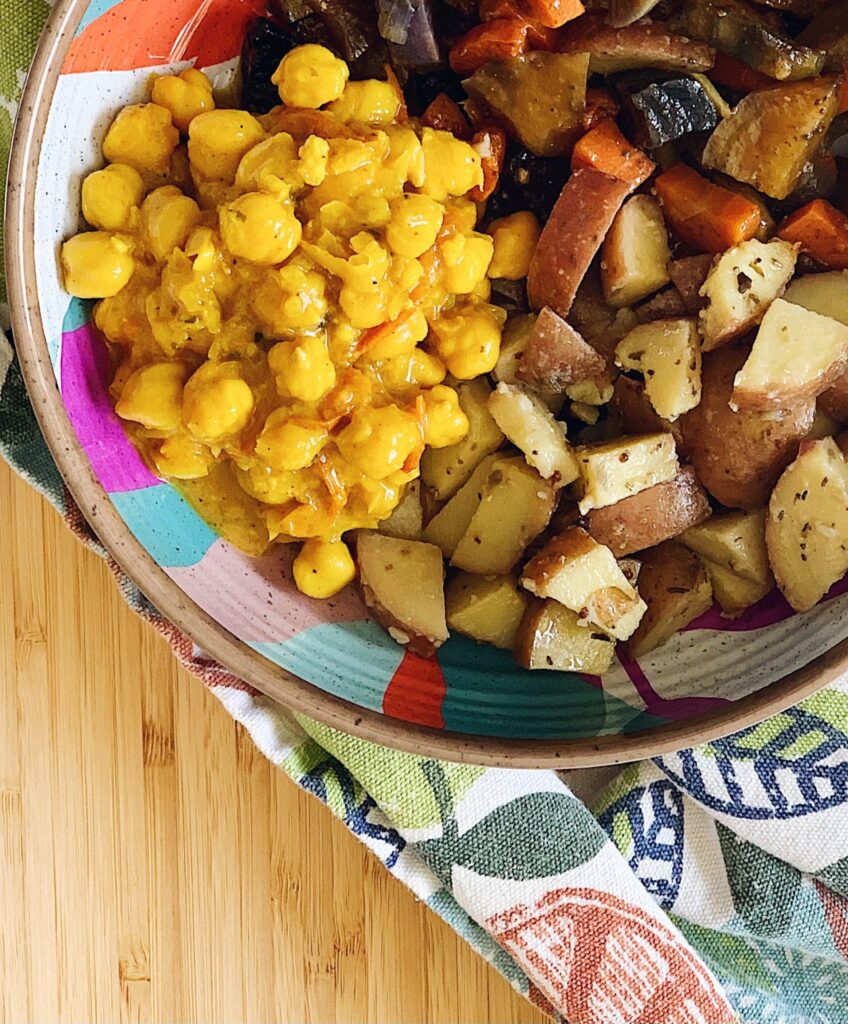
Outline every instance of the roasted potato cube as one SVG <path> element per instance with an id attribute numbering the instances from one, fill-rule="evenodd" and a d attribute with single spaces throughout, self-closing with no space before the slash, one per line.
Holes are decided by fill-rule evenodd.
<path id="1" fill-rule="evenodd" d="M 680 538 L 681 542 L 705 560 L 716 564 L 738 576 L 765 587 L 766 592 L 773 586 L 774 580 L 769 563 L 765 540 L 766 509 L 760 509 L 748 512 L 736 511 L 716 515 L 706 521 L 687 530 Z"/>
<path id="2" fill-rule="evenodd" d="M 591 406 L 600 407 L 609 403 L 612 399 L 614 391 L 613 383 L 604 376 L 594 380 L 581 381 L 566 388 L 566 395 L 571 401 Z"/>
<path id="3" fill-rule="evenodd" d="M 447 623 L 450 629 L 468 636 L 479 642 L 489 643 L 498 648 L 509 650 L 513 649 L 520 624 L 525 611 L 531 600 L 514 575 L 480 576 L 459 572 L 447 585 L 445 594 L 446 598 Z"/>
<path id="4" fill-rule="evenodd" d="M 836 442 L 829 438 L 808 443 L 798 457 L 785 471 L 778 482 L 770 499 L 766 527 L 766 541 L 769 558 L 778 586 L 791 606 L 798 612 L 811 609 L 848 570 L 848 465 Z"/>
<path id="5" fill-rule="evenodd" d="M 814 417 L 815 403 L 811 400 L 773 414 L 767 414 L 732 410 L 729 405 L 735 375 L 747 359 L 747 347 L 740 343 L 732 343 L 704 356 L 702 367 L 702 396 L 700 404 L 681 418 L 680 423 L 684 448 L 701 482 L 716 500 L 731 508 L 754 509 L 766 504 L 779 475 L 797 454 L 799 442 L 808 435 Z"/>
<path id="6" fill-rule="evenodd" d="M 555 419 L 541 399 L 521 386 L 499 383 L 489 398 L 489 410 L 498 426 L 512 443 L 522 451 L 528 464 L 538 471 L 540 475 L 557 487 L 562 487 L 574 481 L 579 473 L 574 451 L 565 438 L 565 425 Z"/>
<path id="7" fill-rule="evenodd" d="M 658 433 L 633 437 L 623 437 L 596 445 L 579 447 L 577 451 L 582 495 L 579 502 L 580 513 L 584 515 L 593 509 L 607 506 L 674 477 L 679 469 L 674 439 L 670 434 Z"/>
<path id="8" fill-rule="evenodd" d="M 709 609 L 713 602 L 712 586 L 707 571 L 697 556 L 681 544 L 670 540 L 645 553 L 639 578 L 639 591 L 648 608 L 638 627 L 627 643 L 628 654 L 634 658 L 640 658 L 655 650 Z"/>
<path id="9" fill-rule="evenodd" d="M 537 156 L 558 156 L 567 151 L 580 131 L 585 110 L 586 90 L 589 56 L 584 53 L 567 54 L 538 51 L 504 61 L 491 61 L 462 83 L 471 97 L 481 101 L 503 122 L 509 127 L 513 136 Z"/>
<path id="10" fill-rule="evenodd" d="M 814 432 L 815 423 L 808 436 L 812 438 L 835 434 L 840 426 L 848 424 L 848 372 L 839 377 L 832 387 L 823 392 L 819 398 L 816 409 L 817 417 L 822 414 L 836 424 L 836 429 L 830 429 L 822 431 L 818 434 Z"/>
<path id="11" fill-rule="evenodd" d="M 545 307 L 538 315 L 526 341 L 526 345 L 516 370 L 516 378 L 541 395 L 562 392 L 570 385 L 601 377 L 606 369 L 606 359 L 585 341 L 576 330 L 549 308 Z"/>
<path id="12" fill-rule="evenodd" d="M 520 458 L 503 458 L 491 470 L 480 502 L 465 533 L 456 547 L 450 564 L 475 574 L 492 575 L 508 573 L 517 563 L 525 549 L 546 527 L 556 506 L 558 491 Z"/>
<path id="13" fill-rule="evenodd" d="M 574 612 L 555 600 L 533 600 L 520 623 L 514 649 L 515 661 L 523 667 L 529 669 L 568 671 L 600 676 L 610 669 L 615 650 L 615 641 L 605 633 L 594 630 Z"/>
<path id="14" fill-rule="evenodd" d="M 772 302 L 782 294 L 794 272 L 797 255 L 797 247 L 777 239 L 767 243 L 752 239 L 729 250 L 717 259 L 700 292 L 706 304 L 700 315 L 704 351 L 710 351 L 746 333 L 762 320 Z"/>
<path id="15" fill-rule="evenodd" d="M 830 387 L 848 368 L 848 326 L 778 298 L 770 307 L 761 324 L 750 355 L 734 380 L 732 404 L 739 409 L 765 412 L 784 409 L 815 398 Z"/>
<path id="16" fill-rule="evenodd" d="M 501 456 L 495 453 L 488 456 L 475 468 L 471 476 L 456 493 L 430 520 L 425 528 L 421 539 L 439 547 L 447 557 L 451 557 L 466 531 L 481 500 L 491 470 Z"/>
<path id="17" fill-rule="evenodd" d="M 514 385 L 520 381 L 519 372 L 538 319 L 535 314 L 523 314 L 510 318 L 505 327 L 498 360 L 492 374 L 495 381 Z M 548 388 L 533 388 L 548 408 L 555 414 L 561 410 L 565 402 L 565 396 L 559 392 Z"/>
<path id="18" fill-rule="evenodd" d="M 374 531 L 360 531 L 356 543 L 356 556 L 360 588 L 364 602 L 395 641 L 422 657 L 430 657 L 449 636 L 445 616 L 444 571 L 441 551 L 434 545 L 382 535 Z"/>
<path id="19" fill-rule="evenodd" d="M 751 185 L 775 199 L 785 199 L 795 189 L 807 164 L 819 148 L 837 110 L 838 79 L 820 77 L 750 93 L 742 98 L 729 117 L 723 119 L 710 138 L 703 154 L 703 164 Z"/>
<path id="20" fill-rule="evenodd" d="M 774 584 L 773 577 L 769 583 L 765 583 L 749 580 L 732 572 L 719 564 L 704 559 L 703 563 L 712 584 L 713 595 L 721 610 L 723 617 L 734 618 L 758 602 L 770 592 Z"/>
<path id="21" fill-rule="evenodd" d="M 554 599 L 569 608 L 581 618 L 619 640 L 627 640 L 635 630 L 645 611 L 646 606 L 625 576 L 610 550 L 599 544 L 581 528 L 574 526 L 555 537 L 525 566 L 521 580 L 522 585 L 537 597 Z"/>
<path id="22" fill-rule="evenodd" d="M 488 455 L 497 450 L 504 443 L 504 435 L 497 426 L 488 409 L 488 400 L 492 390 L 484 377 L 457 385 L 459 402 L 469 421 L 469 432 L 459 444 L 439 449 L 430 448 L 424 454 L 421 461 L 421 478 L 423 483 L 432 490 L 437 500 L 443 501 L 452 496 L 469 478 L 478 464 Z"/>
<path id="23" fill-rule="evenodd" d="M 637 585 L 638 579 L 641 569 L 641 561 L 633 558 L 622 558 L 617 560 L 620 567 L 625 577 L 634 587 Z"/>
<path id="24" fill-rule="evenodd" d="M 589 53 L 589 72 L 604 74 L 648 67 L 669 71 L 698 72 L 710 69 L 714 62 L 714 52 L 711 47 L 682 36 L 671 34 L 663 22 L 632 24 L 618 29 L 606 24 L 603 14 L 589 14 L 572 21 L 562 31 L 558 46 L 565 53 Z"/>
<path id="25" fill-rule="evenodd" d="M 616 344 L 638 321 L 633 311 L 625 308 L 616 310 L 608 305 L 604 296 L 600 273 L 600 259 L 591 264 L 578 288 L 569 314 L 568 321 L 592 347 L 611 362 Z"/>
<path id="26" fill-rule="evenodd" d="M 696 320 L 686 318 L 655 321 L 638 326 L 621 341 L 616 350 L 616 362 L 622 369 L 639 371 L 644 375 L 646 395 L 659 416 L 672 423 L 699 403 L 701 395 L 701 344 Z"/>
<path id="27" fill-rule="evenodd" d="M 618 212 L 602 245 L 601 277 L 607 303 L 614 308 L 631 306 L 657 291 L 670 281 L 667 267 L 671 257 L 665 224 L 659 204 L 655 198 L 645 194 L 631 197 Z"/>
<path id="28" fill-rule="evenodd" d="M 617 558 L 649 548 L 678 536 L 694 525 L 702 522 L 711 515 L 711 507 L 704 490 L 698 481 L 692 467 L 682 467 L 674 478 L 609 506 L 591 511 L 586 518 L 586 528 L 595 540 L 609 547 Z"/>
<path id="29" fill-rule="evenodd" d="M 792 281 L 783 296 L 785 300 L 801 306 L 811 311 L 838 321 L 848 327 L 848 269 L 804 276 Z"/>
<path id="30" fill-rule="evenodd" d="M 401 539 L 420 540 L 423 529 L 423 511 L 420 492 L 420 481 L 416 480 L 410 483 L 402 499 L 390 516 L 379 524 L 378 528 L 381 533 Z"/>
<path id="31" fill-rule="evenodd" d="M 621 205 L 630 191 L 628 183 L 592 168 L 580 168 L 570 176 L 544 228 L 534 253 L 528 277 L 528 295 L 531 305 L 538 310 L 547 306 L 564 318 L 568 316 L 579 286 L 599 249 Z"/>

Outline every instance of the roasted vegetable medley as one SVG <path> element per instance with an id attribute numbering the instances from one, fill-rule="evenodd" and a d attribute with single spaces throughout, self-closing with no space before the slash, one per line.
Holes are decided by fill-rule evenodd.
<path id="1" fill-rule="evenodd" d="M 427 658 L 455 631 L 507 650 L 526 668 L 605 673 L 620 641 L 632 657 L 646 657 L 717 602 L 724 615 L 737 616 L 778 586 L 794 610 L 809 610 L 848 570 L 848 107 L 848 1 L 797 0 L 467 0 L 272 0 L 248 31 L 236 80 L 220 89 L 195 68 L 151 78 L 148 98 L 119 112 L 102 142 L 107 164 L 82 183 L 82 212 L 90 228 L 65 242 L 60 258 L 68 292 L 97 300 L 94 319 L 112 353 L 114 406 L 143 457 L 232 542 L 257 555 L 276 543 L 297 543 L 294 582 L 311 598 L 329 598 L 356 579 L 367 604 L 395 640 Z"/>

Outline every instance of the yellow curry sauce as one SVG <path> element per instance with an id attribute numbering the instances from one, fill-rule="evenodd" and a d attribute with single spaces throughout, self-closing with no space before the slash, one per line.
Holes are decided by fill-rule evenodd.
<path id="1" fill-rule="evenodd" d="M 113 397 L 133 441 L 158 474 L 175 482 L 221 533 L 255 553 L 271 542 L 306 541 L 294 564 L 297 586 L 313 597 L 329 597 L 353 578 L 355 566 L 341 536 L 350 529 L 375 526 L 392 513 L 418 469 L 424 446 L 443 447 L 461 441 L 469 424 L 446 377 L 464 381 L 494 369 L 506 313 L 489 302 L 491 264 L 500 276 L 522 277 L 537 233 L 522 214 L 495 225 L 491 235 L 477 232 L 478 207 L 468 195 L 483 183 L 480 154 L 468 143 L 409 121 L 395 82 L 349 81 L 347 65 L 321 46 L 305 45 L 287 54 L 273 77 L 283 104 L 260 118 L 240 110 L 216 109 L 210 81 L 195 69 L 152 80 L 150 103 L 128 106 L 117 115 L 103 143 L 108 166 L 87 176 L 82 188 L 83 216 L 94 229 L 66 241 L 61 254 L 66 286 L 73 295 L 98 299 L 94 320 L 115 351 Z"/>

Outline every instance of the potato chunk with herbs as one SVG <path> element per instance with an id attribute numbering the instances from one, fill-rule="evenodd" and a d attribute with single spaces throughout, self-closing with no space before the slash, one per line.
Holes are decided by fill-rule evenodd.
<path id="1" fill-rule="evenodd" d="M 482 576 L 459 572 L 449 583 L 446 589 L 447 622 L 450 629 L 468 636 L 479 642 L 489 643 L 501 649 L 512 650 L 525 611 L 531 599 L 519 585 L 516 577 L 512 575 Z"/>
<path id="2" fill-rule="evenodd" d="M 658 433 L 632 437 L 624 437 L 599 444 L 576 448 L 580 474 L 579 488 L 581 492 L 579 507 L 581 514 L 610 505 L 646 489 L 671 479 L 677 474 L 679 467 L 674 439 L 671 434 Z"/>
<path id="3" fill-rule="evenodd" d="M 705 303 L 700 315 L 704 351 L 710 351 L 742 335 L 761 322 L 771 303 L 783 293 L 795 270 L 797 247 L 777 239 L 765 244 L 753 238 L 729 250 L 717 259 L 700 291 Z"/>
<path id="4" fill-rule="evenodd" d="M 836 321 L 778 298 L 765 315 L 748 358 L 734 380 L 732 403 L 736 408 L 764 412 L 782 410 L 816 398 L 838 379 L 848 367 L 848 327 Z"/>
<path id="5" fill-rule="evenodd" d="M 609 549 L 599 544 L 582 529 L 574 525 L 555 537 L 525 566 L 521 581 L 523 586 L 536 596 L 557 600 L 579 616 L 617 639 L 627 640 L 634 632 L 646 609 L 638 593 L 628 580 Z"/>
<path id="6" fill-rule="evenodd" d="M 644 375 L 646 396 L 658 415 L 670 422 L 677 420 L 681 415 L 698 405 L 701 395 L 701 346 L 697 323 L 694 319 L 683 319 L 658 320 L 638 326 L 623 339 L 616 348 L 616 362 L 622 369 L 640 371 Z"/>
<path id="7" fill-rule="evenodd" d="M 579 471 L 573 449 L 565 437 L 565 425 L 555 419 L 541 399 L 521 386 L 500 383 L 489 398 L 489 410 L 498 426 L 512 443 L 521 450 L 528 464 L 538 471 L 540 475 L 557 487 L 565 486 L 576 479 Z"/>
<path id="8" fill-rule="evenodd" d="M 515 660 L 522 667 L 533 670 L 568 671 L 600 676 L 610 668 L 615 650 L 615 642 L 611 637 L 592 628 L 573 611 L 554 600 L 534 600 L 525 613 L 519 627 L 514 649 Z"/>

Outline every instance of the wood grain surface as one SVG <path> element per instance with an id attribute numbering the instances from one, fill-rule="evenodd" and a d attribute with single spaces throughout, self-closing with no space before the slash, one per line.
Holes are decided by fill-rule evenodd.
<path id="1" fill-rule="evenodd" d="M 331 815 L 266 762 L 209 692 L 174 664 L 165 642 L 126 608 L 105 565 L 76 541 L 50 506 L 0 464 L 0 907 L 0 1021 L 34 1023 L 139 1021 L 238 1024 L 242 1022 L 539 1022 L 545 1020 L 440 921 L 387 873 Z"/>

